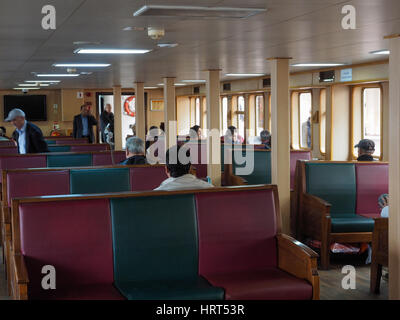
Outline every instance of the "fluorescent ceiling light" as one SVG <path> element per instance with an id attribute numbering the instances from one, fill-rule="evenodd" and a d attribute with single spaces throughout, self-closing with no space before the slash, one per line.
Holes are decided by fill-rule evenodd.
<path id="1" fill-rule="evenodd" d="M 29 80 L 27 81 L 24 82 L 31 83 L 60 83 L 60 80 Z"/>
<path id="2" fill-rule="evenodd" d="M 77 77 L 81 75 L 79 74 L 38 74 L 35 76 L 40 77 Z"/>
<path id="3" fill-rule="evenodd" d="M 149 52 L 152 50 L 142 49 L 78 49 L 74 51 L 74 53 L 83 54 L 144 54 Z"/>
<path id="4" fill-rule="evenodd" d="M 300 63 L 296 64 L 292 64 L 291 66 L 296 67 L 330 67 L 343 66 L 346 64 L 340 63 Z"/>
<path id="5" fill-rule="evenodd" d="M 206 80 L 183 80 L 180 82 L 187 83 L 206 83 Z"/>
<path id="6" fill-rule="evenodd" d="M 235 18 L 242 19 L 250 17 L 260 13 L 266 12 L 268 10 L 264 8 L 251 8 L 229 7 L 221 7 L 199 6 L 175 5 L 145 5 L 132 14 L 136 17 L 141 15 L 146 16 L 164 16 L 175 17 L 177 16 L 182 17 L 205 18 Z"/>
<path id="7" fill-rule="evenodd" d="M 173 48 L 178 46 L 178 44 L 176 43 L 161 43 L 157 44 L 158 47 L 163 48 Z"/>
<path id="8" fill-rule="evenodd" d="M 39 83 L 40 87 L 47 87 L 51 85 L 49 84 L 45 84 L 41 83 L 40 85 Z"/>
<path id="9" fill-rule="evenodd" d="M 32 87 L 33 84 L 29 83 L 24 83 L 26 84 L 18 84 L 18 86 L 23 87 Z"/>
<path id="10" fill-rule="evenodd" d="M 389 55 L 390 53 L 390 51 L 386 49 L 382 50 L 379 50 L 370 52 L 370 54 L 385 55 Z"/>
<path id="11" fill-rule="evenodd" d="M 93 68 L 100 67 L 108 67 L 112 64 L 98 63 L 72 63 L 68 64 L 64 63 L 59 63 L 57 64 L 53 64 L 53 66 L 58 67 L 74 67 L 81 68 L 79 67 L 85 68 L 83 67 L 88 68 L 95 67 Z"/>
<path id="12" fill-rule="evenodd" d="M 253 73 L 246 74 L 236 73 L 228 73 L 230 74 L 225 74 L 225 76 L 230 77 L 252 77 L 265 76 L 265 74 Z"/>
<path id="13" fill-rule="evenodd" d="M 160 89 L 157 87 L 144 87 L 144 89 L 148 90 L 153 89 Z"/>
<path id="14" fill-rule="evenodd" d="M 188 84 L 182 83 L 176 83 L 173 85 L 178 86 L 185 86 Z M 164 86 L 164 84 L 162 83 L 156 85 L 160 86 Z"/>
<path id="15" fill-rule="evenodd" d="M 31 87 L 27 88 L 29 87 L 25 87 L 23 88 L 13 88 L 13 90 L 39 90 L 40 88 L 35 87 Z"/>

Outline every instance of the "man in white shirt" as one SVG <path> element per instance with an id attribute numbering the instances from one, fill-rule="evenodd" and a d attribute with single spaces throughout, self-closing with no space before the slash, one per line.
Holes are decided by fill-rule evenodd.
<path id="1" fill-rule="evenodd" d="M 167 151 L 166 156 L 166 173 L 169 178 L 162 182 L 160 186 L 153 190 L 162 191 L 186 190 L 213 188 L 213 185 L 206 182 L 197 178 L 193 175 L 189 173 L 191 166 L 191 162 L 186 160 L 190 157 L 188 156 L 189 148 L 185 157 L 184 152 L 179 152 L 183 147 L 177 146 L 173 146 Z M 187 164 L 183 164 L 187 162 Z"/>

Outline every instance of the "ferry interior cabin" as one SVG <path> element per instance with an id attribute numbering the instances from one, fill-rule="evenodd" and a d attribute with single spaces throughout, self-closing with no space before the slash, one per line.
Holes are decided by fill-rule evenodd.
<path id="1" fill-rule="evenodd" d="M 249 300 L 396 300 L 400 298 L 400 0 L 112 0 L 0 0 L 0 196 L 0 300 L 127 300 L 174 301 Z"/>

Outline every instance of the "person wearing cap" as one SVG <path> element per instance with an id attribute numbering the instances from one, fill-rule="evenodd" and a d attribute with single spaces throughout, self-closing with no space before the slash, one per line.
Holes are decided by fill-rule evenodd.
<path id="1" fill-rule="evenodd" d="M 39 127 L 30 122 L 26 121 L 25 113 L 20 109 L 12 109 L 9 114 L 5 121 L 7 122 L 11 122 L 16 128 L 12 135 L 12 139 L 16 142 L 18 149 L 19 154 L 36 153 L 44 153 L 49 152 L 47 143 L 45 141 L 42 132 Z"/>
<path id="2" fill-rule="evenodd" d="M 356 146 L 355 144 L 355 148 L 358 148 L 358 156 L 357 161 L 374 161 L 373 154 L 375 151 L 375 142 L 369 139 L 362 139 Z"/>
<path id="3" fill-rule="evenodd" d="M 97 121 L 91 113 L 89 105 L 86 104 L 81 106 L 81 113 L 77 115 L 74 117 L 73 126 L 73 136 L 75 139 L 80 138 L 88 138 L 89 143 L 93 143 L 94 141 L 94 135 L 93 126 L 97 125 Z"/>

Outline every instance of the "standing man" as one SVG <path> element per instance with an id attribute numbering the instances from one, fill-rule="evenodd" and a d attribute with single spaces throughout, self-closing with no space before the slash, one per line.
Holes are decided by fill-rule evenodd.
<path id="1" fill-rule="evenodd" d="M 97 125 L 97 121 L 91 113 L 90 108 L 88 105 L 82 105 L 81 108 L 81 114 L 77 115 L 74 117 L 73 126 L 73 136 L 75 139 L 80 138 L 88 138 L 90 144 L 94 142 L 94 135 L 93 126 Z"/>
<path id="2" fill-rule="evenodd" d="M 25 117 L 25 113 L 20 109 L 12 109 L 5 121 L 7 122 L 11 122 L 16 128 L 12 135 L 12 139 L 16 142 L 18 149 L 19 154 L 36 153 L 44 153 L 49 152 L 47 144 L 44 139 L 42 132 L 39 127 L 30 122 L 26 121 Z"/>
<path id="3" fill-rule="evenodd" d="M 104 131 L 108 124 L 110 124 L 110 130 L 113 134 L 114 132 L 114 114 L 111 112 L 112 108 L 110 104 L 106 104 L 104 111 L 101 114 L 100 119 L 101 121 L 100 126 L 101 130 L 102 142 L 104 143 L 106 142 L 106 138 L 104 132 Z"/>

